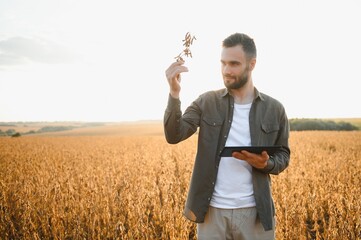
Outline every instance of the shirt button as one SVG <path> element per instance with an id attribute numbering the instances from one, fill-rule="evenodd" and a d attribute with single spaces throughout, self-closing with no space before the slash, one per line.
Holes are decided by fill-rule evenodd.
<path id="1" fill-rule="evenodd" d="M 211 200 L 210 196 L 208 199 L 209 200 Z"/>
<path id="2" fill-rule="evenodd" d="M 212 185 L 214 185 L 214 182 L 212 182 Z"/>
<path id="3" fill-rule="evenodd" d="M 227 135 L 225 135 L 224 138 L 227 138 Z"/>

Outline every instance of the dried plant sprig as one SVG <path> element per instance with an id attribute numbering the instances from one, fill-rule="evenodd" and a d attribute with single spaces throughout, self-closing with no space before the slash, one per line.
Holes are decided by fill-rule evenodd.
<path id="1" fill-rule="evenodd" d="M 196 40 L 196 37 L 191 35 L 189 32 L 187 32 L 183 41 L 183 46 L 185 46 L 185 48 L 179 55 L 175 57 L 176 61 L 184 61 L 183 57 L 185 56 L 187 57 L 191 57 L 192 59 L 192 54 L 190 50 L 190 46 L 192 45 L 194 40 Z"/>

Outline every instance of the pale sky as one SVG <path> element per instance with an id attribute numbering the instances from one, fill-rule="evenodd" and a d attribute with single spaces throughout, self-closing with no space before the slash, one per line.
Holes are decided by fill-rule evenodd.
<path id="1" fill-rule="evenodd" d="M 167 101 L 169 88 L 165 76 L 165 70 L 183 49 L 182 42 L 187 31 L 198 38 L 191 47 L 193 58 L 185 60 L 190 72 L 183 74 L 181 98 L 183 110 L 203 92 L 224 87 L 220 69 L 221 41 L 235 32 L 245 33 L 254 38 L 258 52 L 257 65 L 253 72 L 253 81 L 259 90 L 281 101 L 285 107 L 289 118 L 322 118 L 361 117 L 360 99 L 361 57 L 361 4 L 360 0 L 328 1 L 317 0 L 295 1 L 286 0 L 262 1 L 198 1 L 146 0 L 130 1 L 107 0 L 0 0 L 0 121 L 107 121 L 162 120 Z"/>

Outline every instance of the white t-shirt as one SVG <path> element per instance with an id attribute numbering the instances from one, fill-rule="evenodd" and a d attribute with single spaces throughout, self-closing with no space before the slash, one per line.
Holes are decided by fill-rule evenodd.
<path id="1" fill-rule="evenodd" d="M 211 200 L 210 205 L 217 208 L 230 209 L 252 207 L 256 205 L 254 197 L 252 179 L 252 167 L 245 161 L 236 159 L 232 157 L 222 157 L 220 163 L 214 192 Z M 251 146 L 251 141 L 249 123 L 249 114 L 252 103 L 243 105 L 234 104 L 234 108 L 233 119 L 228 138 L 227 137 L 226 146 Z"/>

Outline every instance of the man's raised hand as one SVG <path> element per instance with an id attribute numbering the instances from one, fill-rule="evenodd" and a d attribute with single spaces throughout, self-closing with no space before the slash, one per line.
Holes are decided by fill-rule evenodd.
<path id="1" fill-rule="evenodd" d="M 172 63 L 168 68 L 165 73 L 167 78 L 170 89 L 170 93 L 172 97 L 177 98 L 179 98 L 179 95 L 181 88 L 180 84 L 181 80 L 181 76 L 180 74 L 184 72 L 188 72 L 188 68 L 183 65 L 184 63 L 184 61 L 179 61 Z"/>

